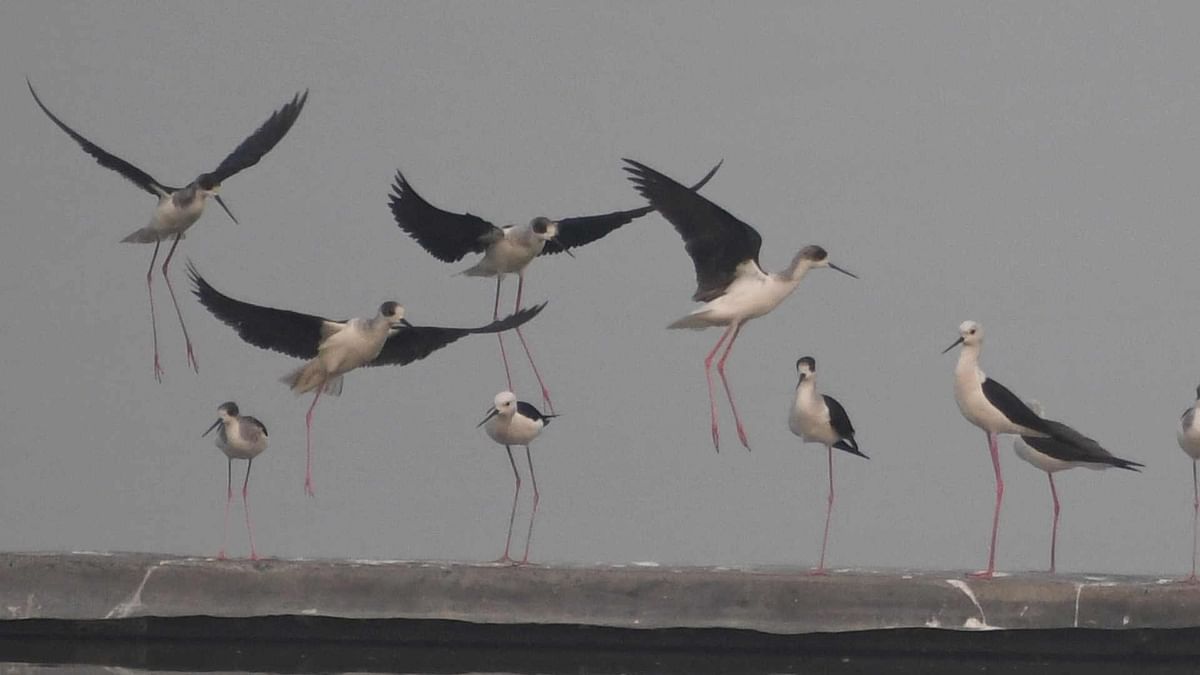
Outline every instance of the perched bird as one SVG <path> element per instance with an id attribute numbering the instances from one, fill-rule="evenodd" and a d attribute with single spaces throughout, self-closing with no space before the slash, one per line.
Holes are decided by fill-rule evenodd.
<path id="1" fill-rule="evenodd" d="M 1196 389 L 1197 399 L 1195 403 L 1184 411 L 1181 418 L 1181 425 L 1177 435 L 1178 442 L 1181 448 L 1193 461 L 1192 471 L 1194 488 L 1193 513 L 1193 538 L 1192 569 L 1186 581 L 1193 583 L 1197 581 L 1196 567 L 1197 549 L 1197 517 L 1200 513 L 1200 487 L 1197 487 L 1197 467 L 1196 462 L 1200 457 L 1200 421 L 1198 421 L 1197 409 L 1200 409 L 1200 387 Z"/>
<path id="2" fill-rule="evenodd" d="M 396 302 L 384 302 L 373 319 L 333 320 L 292 311 L 256 305 L 231 298 L 212 288 L 189 260 L 188 269 L 196 296 L 213 315 L 231 327 L 248 343 L 308 361 L 282 379 L 296 394 L 316 391 L 306 415 L 306 467 L 305 490 L 310 496 L 314 495 L 311 468 L 311 431 L 313 411 L 322 392 L 340 396 L 343 374 L 363 366 L 404 365 L 423 358 L 466 335 L 498 332 L 522 325 L 542 311 L 545 302 L 479 328 L 454 328 L 414 326 L 404 318 L 405 309 Z"/>
<path id="3" fill-rule="evenodd" d="M 418 194 L 398 170 L 390 198 L 391 210 L 398 225 L 429 253 L 443 262 L 455 262 L 472 252 L 485 254 L 476 264 L 461 273 L 470 276 L 497 278 L 493 320 L 498 318 L 501 283 L 506 274 L 517 273 L 518 283 L 515 310 L 521 309 L 525 269 L 533 259 L 540 255 L 564 252 L 571 256 L 571 249 L 593 242 L 652 210 L 646 207 L 597 215 L 553 220 L 539 215 L 526 225 L 506 225 L 500 228 L 476 215 L 452 213 L 435 207 Z M 517 334 L 541 389 L 543 403 L 553 412 L 553 403 L 519 328 Z M 502 337 L 498 335 L 508 386 L 511 391 L 513 384 Z M 719 163 L 691 189 L 701 188 L 720 168 Z"/>
<path id="4" fill-rule="evenodd" d="M 232 482 L 232 461 L 236 459 L 248 461 L 242 492 L 245 520 L 250 542 L 250 557 L 254 560 L 258 559 L 254 542 L 248 499 L 248 483 L 253 460 L 266 449 L 268 442 L 268 433 L 264 424 L 255 417 L 240 415 L 236 402 L 229 401 L 220 405 L 218 409 L 219 417 L 201 436 L 206 436 L 216 428 L 215 444 L 227 457 L 228 470 L 227 487 L 222 543 L 218 556 L 221 560 L 226 557 L 227 530 L 230 505 L 233 499 Z"/>
<path id="5" fill-rule="evenodd" d="M 705 359 L 705 371 L 710 402 L 711 430 L 714 445 L 719 452 L 719 437 L 715 399 L 712 386 L 711 367 L 717 352 L 728 338 L 728 344 L 717 366 L 733 413 L 740 441 L 746 448 L 750 447 L 725 374 L 725 363 L 742 326 L 747 322 L 770 312 L 792 293 L 810 269 L 829 267 L 852 277 L 857 276 L 830 262 L 826 250 L 813 244 L 802 248 L 783 272 L 768 275 L 759 264 L 761 236 L 755 229 L 690 189 L 641 163 L 626 159 L 630 179 L 638 190 L 679 232 L 695 268 L 697 287 L 692 300 L 706 303 L 667 327 L 699 330 L 712 326 L 728 326 Z"/>
<path id="6" fill-rule="evenodd" d="M 1000 466 L 997 435 L 1003 433 L 1032 438 L 1049 437 L 1060 443 L 1073 447 L 1077 452 L 1097 455 L 1096 449 L 1103 451 L 1095 442 L 1064 424 L 1043 418 L 1028 407 L 1017 395 L 985 374 L 978 365 L 983 335 L 982 328 L 977 322 L 967 320 L 959 326 L 959 338 L 942 352 L 943 354 L 962 344 L 955 372 L 954 393 L 960 412 L 970 422 L 985 431 L 992 460 L 996 484 L 995 504 L 987 570 L 971 574 L 980 578 L 991 579 L 995 570 L 995 551 L 1004 487 Z"/>
<path id="7" fill-rule="evenodd" d="M 504 553 L 498 561 L 503 562 L 512 562 L 509 554 L 513 525 L 521 483 L 521 479 L 511 449 L 511 445 L 524 445 L 533 489 L 533 502 L 524 554 L 520 563 L 528 562 L 533 526 L 540 498 L 530 452 L 529 445 L 557 415 L 544 415 L 531 404 L 519 400 L 511 391 L 502 391 L 494 397 L 493 406 L 477 427 L 483 426 L 488 436 L 496 442 L 505 446 L 514 473 L 515 489 Z"/>
<path id="8" fill-rule="evenodd" d="M 1019 457 L 1047 474 L 1052 497 L 1053 509 L 1052 536 L 1050 552 L 1050 573 L 1056 572 L 1056 541 L 1060 510 L 1060 505 L 1054 480 L 1054 473 L 1070 468 L 1083 467 L 1095 470 L 1102 470 L 1114 467 L 1138 472 L 1143 464 L 1114 456 L 1093 440 L 1058 422 L 1046 420 L 1047 424 L 1059 428 L 1060 436 L 1066 435 L 1076 439 L 1076 443 L 1067 443 L 1051 437 L 1019 436 L 1013 440 L 1014 451 Z M 1039 418 L 1044 414 L 1040 402 L 1031 401 L 1028 406 Z"/>
<path id="9" fill-rule="evenodd" d="M 819 565 L 813 572 L 819 575 L 825 574 L 825 556 L 828 539 L 831 512 L 834 500 L 833 459 L 832 449 L 835 448 L 868 459 L 859 449 L 854 437 L 855 431 L 843 406 L 832 397 L 816 392 L 815 359 L 806 355 L 796 362 L 796 369 L 799 377 L 794 401 L 789 418 L 789 429 L 807 443 L 819 443 L 827 447 L 829 485 L 825 524 Z"/>
<path id="10" fill-rule="evenodd" d="M 241 171 L 254 165 L 282 139 L 294 124 L 307 99 L 307 91 L 295 95 L 292 100 L 273 113 L 263 124 L 237 146 L 213 171 L 201 174 L 182 188 L 166 186 L 132 164 L 108 152 L 81 135 L 58 118 L 45 106 L 27 78 L 27 85 L 37 104 L 48 117 L 102 166 L 115 171 L 154 197 L 158 201 L 149 223 L 122 239 L 127 243 L 153 243 L 155 247 L 146 276 L 146 281 L 150 303 L 154 349 L 154 376 L 160 383 L 164 371 L 160 363 L 152 286 L 152 274 L 162 240 L 174 237 L 161 269 L 174 305 L 186 343 L 188 364 L 198 373 L 198 364 L 168 274 L 168 268 L 178 243 L 185 233 L 202 215 L 207 198 L 213 197 L 236 224 L 236 219 L 217 192 L 224 181 Z"/>

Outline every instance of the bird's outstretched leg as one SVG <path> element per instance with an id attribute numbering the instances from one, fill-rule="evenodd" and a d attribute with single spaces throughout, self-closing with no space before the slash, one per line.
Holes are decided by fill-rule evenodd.
<path id="1" fill-rule="evenodd" d="M 521 564 L 527 563 L 529 555 L 534 523 L 540 499 L 540 496 L 533 467 L 529 446 L 525 446 L 527 458 L 533 490 L 533 503 L 527 535 L 527 539 Z"/>
<path id="2" fill-rule="evenodd" d="M 152 275 L 161 243 L 161 239 L 156 239 L 155 243 L 155 247 L 149 267 L 146 274 L 146 281 L 149 298 L 152 327 L 152 333 L 154 352 L 154 359 L 153 363 L 155 380 L 161 383 L 164 371 L 161 365 L 159 355 L 155 311 L 152 288 Z"/>
<path id="3" fill-rule="evenodd" d="M 178 244 L 182 237 L 182 233 L 177 234 L 167 255 L 162 267 L 162 273 L 170 294 L 185 340 L 188 364 L 198 373 L 198 365 L 186 326 L 183 319 L 181 311 L 176 299 L 170 279 L 168 275 L 168 267 Z"/>
<path id="4" fill-rule="evenodd" d="M 996 497 L 989 551 L 988 565 L 986 570 L 969 574 L 972 578 L 992 579 L 995 571 L 995 554 L 1000 513 L 1004 489 L 1000 466 L 999 454 L 996 434 L 989 432 L 985 432 L 988 440 L 989 449 L 993 463 L 996 485 Z"/>
<path id="5" fill-rule="evenodd" d="M 306 474 L 304 486 L 306 494 L 310 497 L 315 496 L 315 492 L 312 478 L 311 445 L 311 429 L 314 409 L 324 388 L 323 382 L 316 390 L 316 394 L 306 414 Z"/>
<path id="6" fill-rule="evenodd" d="M 1060 512 L 1060 503 L 1058 498 L 1052 472 L 1047 472 L 1052 496 L 1053 508 L 1053 513 L 1052 536 L 1050 554 L 1050 565 L 1049 572 L 1052 574 L 1056 572 L 1056 543 Z"/>
<path id="7" fill-rule="evenodd" d="M 504 552 L 503 554 L 496 562 L 512 563 L 513 561 L 509 554 L 512 532 L 521 484 L 521 480 L 511 451 L 511 447 L 506 445 L 506 450 L 514 473 L 515 485 L 514 497 L 510 514 L 510 519 Z"/>
<path id="8" fill-rule="evenodd" d="M 258 560 L 255 546 L 251 521 L 250 510 L 248 503 L 248 485 L 253 458 L 248 460 L 247 469 L 242 492 L 245 519 L 249 538 L 250 548 L 250 556 L 252 560 Z"/>
<path id="9" fill-rule="evenodd" d="M 1191 572 L 1186 581 L 1190 583 L 1197 583 L 1198 579 L 1196 570 L 1197 548 L 1197 521 L 1200 514 L 1200 485 L 1197 481 L 1197 463 L 1193 459 L 1193 474 L 1194 496 L 1193 507 L 1194 511 L 1193 518 L 1193 546 L 1192 565 Z"/>
<path id="10" fill-rule="evenodd" d="M 719 439 L 718 416 L 713 389 L 711 373 L 712 362 L 717 352 L 734 329 L 732 325 L 724 331 L 716 344 L 708 354 L 705 359 L 705 371 L 708 394 L 710 402 L 711 432 L 715 449 L 719 453 Z"/>
<path id="11" fill-rule="evenodd" d="M 827 501 L 826 517 L 821 552 L 818 567 L 811 572 L 814 575 L 822 576 L 826 574 L 825 563 L 825 557 L 828 540 L 831 517 L 831 513 L 834 502 L 833 456 L 832 447 L 827 448 L 828 454 L 828 471 L 829 483 Z"/>
<path id="12" fill-rule="evenodd" d="M 227 480 L 227 499 L 225 504 L 222 543 L 217 558 L 222 560 L 226 558 L 226 550 L 228 523 L 231 502 L 233 498 L 232 487 L 232 459 L 227 457 L 227 467 L 228 471 Z"/>
<path id="13" fill-rule="evenodd" d="M 523 347 L 541 390 L 542 399 L 550 414 L 554 414 L 555 410 L 548 391 L 537 368 L 519 325 L 515 330 Z M 515 308 L 515 312 L 520 310 L 521 306 L 523 289 L 523 273 L 518 275 L 518 288 Z"/>
<path id="14" fill-rule="evenodd" d="M 744 426 L 741 420 L 736 407 L 730 386 L 726 377 L 725 368 L 725 364 L 732 350 L 734 343 L 740 332 L 741 323 L 734 324 L 733 331 L 725 350 L 717 366 L 734 418 L 739 439 L 746 449 L 750 451 L 750 448 Z"/>
<path id="15" fill-rule="evenodd" d="M 514 392 L 510 368 L 507 359 L 506 352 L 503 340 L 502 332 L 498 332 L 497 335 L 502 356 L 502 361 L 504 366 L 508 390 Z M 501 285 L 503 275 L 497 275 L 496 291 L 493 316 L 493 322 L 499 319 L 498 315 Z"/>

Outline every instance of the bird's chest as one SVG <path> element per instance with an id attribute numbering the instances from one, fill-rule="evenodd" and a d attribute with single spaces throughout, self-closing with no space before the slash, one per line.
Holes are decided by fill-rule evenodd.
<path id="1" fill-rule="evenodd" d="M 185 194 L 183 190 L 166 197 L 160 199 L 155 211 L 155 224 L 161 229 L 168 231 L 182 231 L 195 223 L 203 212 L 204 204 L 203 196 L 195 193 Z"/>
<path id="2" fill-rule="evenodd" d="M 955 385 L 955 398 L 962 414 L 969 421 L 989 432 L 1002 433 L 1020 433 L 1021 429 L 1008 420 L 984 395 L 982 385 L 985 378 L 984 374 L 975 367 L 956 372 Z"/>
<path id="3" fill-rule="evenodd" d="M 737 279 L 729 286 L 726 292 L 715 304 L 720 304 L 720 308 L 744 321 L 762 316 L 768 313 L 782 302 L 790 289 L 784 289 L 767 277 L 744 276 Z"/>
<path id="4" fill-rule="evenodd" d="M 488 251 L 487 256 L 490 260 L 497 273 L 512 273 L 519 272 L 531 262 L 533 258 L 540 254 L 544 246 L 544 241 L 536 237 L 517 234 L 508 236 L 494 244 Z"/>
<path id="5" fill-rule="evenodd" d="M 319 357 L 325 370 L 330 373 L 343 373 L 363 365 L 375 359 L 381 351 L 387 335 L 378 336 L 368 329 L 352 325 L 328 338 L 319 348 Z"/>
<path id="6" fill-rule="evenodd" d="M 801 390 L 797 395 L 789 419 L 789 425 L 792 432 L 800 437 L 806 442 L 816 442 L 829 444 L 838 441 L 834 438 L 829 422 L 828 412 L 824 405 L 820 404 L 812 394 Z"/>

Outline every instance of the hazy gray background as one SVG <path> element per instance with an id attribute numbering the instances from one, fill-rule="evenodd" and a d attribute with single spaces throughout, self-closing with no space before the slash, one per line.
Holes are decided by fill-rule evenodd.
<path id="1" fill-rule="evenodd" d="M 976 568 L 984 564 L 994 485 L 983 434 L 960 417 L 950 389 L 955 356 L 939 354 L 968 317 L 986 328 L 985 370 L 1123 456 L 1147 463 L 1146 473 L 1069 471 L 1058 481 L 1064 504 L 1060 570 L 1185 573 L 1191 550 L 1191 470 L 1173 434 L 1199 380 L 1200 312 L 1193 311 L 1200 257 L 1200 55 L 1195 4 L 1054 3 L 439 3 L 5 3 L 0 6 L 0 225 L 0 373 L 0 549 L 133 549 L 211 555 L 219 546 L 226 461 L 201 433 L 228 398 L 269 425 L 272 446 L 256 464 L 251 493 L 261 553 L 278 556 L 489 560 L 501 552 L 513 481 L 503 451 L 474 426 L 504 383 L 494 338 L 467 339 L 413 366 L 351 373 L 343 397 L 318 406 L 314 436 L 316 499 L 303 496 L 305 407 L 276 380 L 297 362 L 245 344 L 186 295 L 183 304 L 202 370 L 191 374 L 165 287 L 156 280 L 165 384 L 154 383 L 144 279 L 152 247 L 117 243 L 148 220 L 154 201 L 86 155 L 42 115 L 24 88 L 28 74 L 51 109 L 90 138 L 166 182 L 183 183 L 212 168 L 271 111 L 308 86 L 311 100 L 288 137 L 259 165 L 226 182 L 223 193 L 243 224 L 236 227 L 213 204 L 180 248 L 176 287 L 187 289 L 182 261 L 190 256 L 217 287 L 242 299 L 336 317 L 371 314 L 383 299 L 401 299 L 414 323 L 475 326 L 490 318 L 493 285 L 431 258 L 394 225 L 386 201 L 396 167 L 434 204 L 504 222 L 595 213 L 641 205 L 618 161 L 628 155 L 685 181 L 726 160 L 704 193 L 763 233 L 763 266 L 777 271 L 802 244 L 821 243 L 862 281 L 819 270 L 778 311 L 746 328 L 728 368 L 755 451 L 741 450 L 723 402 L 724 452 L 711 451 L 702 359 L 720 334 L 665 331 L 665 324 L 692 308 L 693 269 L 676 232 L 653 214 L 576 253 L 534 262 L 526 297 L 552 303 L 527 332 L 561 414 L 534 448 L 543 499 L 534 552 L 537 561 L 811 565 L 819 551 L 826 480 L 823 448 L 801 445 L 786 426 L 798 356 L 819 360 L 820 388 L 845 404 L 871 461 L 838 455 L 838 501 L 829 557 L 831 565 Z M 1044 568 L 1050 532 L 1046 477 L 1017 459 L 1003 439 L 1007 491 L 998 560 L 1001 570 Z M 514 358 L 521 396 L 537 402 L 528 366 Z M 247 548 L 231 522 L 233 552 Z"/>

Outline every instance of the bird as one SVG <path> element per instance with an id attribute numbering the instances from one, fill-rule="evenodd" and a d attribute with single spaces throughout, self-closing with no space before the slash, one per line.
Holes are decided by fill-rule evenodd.
<path id="1" fill-rule="evenodd" d="M 1197 520 L 1200 515 L 1200 490 L 1197 479 L 1197 461 L 1200 457 L 1200 420 L 1198 420 L 1197 409 L 1200 409 L 1200 387 L 1196 387 L 1196 402 L 1184 411 L 1181 417 L 1180 429 L 1177 433 L 1177 439 L 1181 448 L 1193 461 L 1192 471 L 1194 492 L 1193 507 L 1193 530 L 1192 565 L 1191 572 L 1185 580 L 1191 583 L 1197 583 L 1196 563 L 1197 553 Z"/>
<path id="2" fill-rule="evenodd" d="M 826 517 L 819 565 L 812 573 L 819 575 L 825 575 L 825 556 L 829 533 L 831 511 L 834 501 L 833 460 L 832 450 L 836 448 L 865 459 L 870 459 L 859 448 L 855 438 L 855 431 L 843 406 L 831 396 L 818 394 L 816 390 L 816 362 L 812 356 L 804 356 L 795 363 L 798 377 L 795 397 L 789 418 L 789 429 L 807 443 L 819 443 L 827 447 L 829 487 L 827 499 Z"/>
<path id="3" fill-rule="evenodd" d="M 979 367 L 979 356 L 983 339 L 983 330 L 979 323 L 967 319 L 959 325 L 959 338 L 941 352 L 944 354 L 962 345 L 955 371 L 954 391 L 956 402 L 962 414 L 968 421 L 985 431 L 992 460 L 996 485 L 995 503 L 987 569 L 970 575 L 978 578 L 989 579 L 994 576 L 997 533 L 1004 489 L 997 440 L 998 434 L 1011 434 L 1033 438 L 1049 438 L 1072 447 L 1077 452 L 1096 453 L 1097 443 L 1061 422 L 1045 419 L 1036 413 L 1019 397 L 1000 383 L 988 377 Z"/>
<path id="4" fill-rule="evenodd" d="M 154 378 L 161 383 L 164 371 L 160 363 L 152 286 L 152 275 L 162 241 L 174 237 L 161 269 L 178 317 L 185 340 L 188 365 L 198 374 L 198 363 L 167 270 L 176 248 L 186 232 L 202 215 L 208 197 L 215 199 L 234 222 L 238 222 L 218 192 L 223 182 L 241 171 L 254 165 L 288 133 L 306 103 L 308 92 L 297 93 L 290 101 L 277 110 L 249 136 L 244 140 L 212 171 L 201 174 L 182 188 L 172 187 L 160 182 L 141 169 L 103 149 L 71 128 L 46 107 L 27 78 L 27 84 L 36 103 L 47 116 L 102 166 L 115 171 L 155 198 L 157 202 L 149 223 L 122 239 L 122 243 L 154 243 L 154 251 L 145 277 L 149 296 L 154 350 Z"/>
<path id="5" fill-rule="evenodd" d="M 530 478 L 533 486 L 533 502 L 524 554 L 519 562 L 523 564 L 528 562 L 534 522 L 540 497 L 532 462 L 529 446 L 557 414 L 541 414 L 530 402 L 518 401 L 515 394 L 509 390 L 495 394 L 492 407 L 477 427 L 484 427 L 486 433 L 496 443 L 504 445 L 514 473 L 515 489 L 504 553 L 497 562 L 514 562 L 509 554 L 514 520 L 521 484 L 521 479 L 512 452 L 512 445 L 521 445 L 525 447 Z"/>
<path id="6" fill-rule="evenodd" d="M 1056 570 L 1056 542 L 1060 511 L 1060 505 L 1054 480 L 1054 473 L 1070 468 L 1083 467 L 1095 470 L 1102 470 L 1114 467 L 1138 472 L 1143 464 L 1114 456 L 1093 440 L 1056 421 L 1046 420 L 1052 426 L 1061 426 L 1060 434 L 1074 434 L 1079 440 L 1075 443 L 1066 443 L 1055 438 L 1030 436 L 1016 436 L 1013 442 L 1014 451 L 1019 457 L 1047 474 L 1053 505 L 1053 517 L 1049 572 L 1053 574 Z M 1039 417 L 1043 417 L 1043 408 L 1038 401 L 1030 401 L 1027 406 Z"/>
<path id="7" fill-rule="evenodd" d="M 228 469 L 227 488 L 222 543 L 218 556 L 219 560 L 226 557 L 227 530 L 230 505 L 233 499 L 232 480 L 232 463 L 234 459 L 247 460 L 247 467 L 242 492 L 245 520 L 250 542 L 250 558 L 257 561 L 258 557 L 255 547 L 248 500 L 248 483 L 253 460 L 267 448 L 268 440 L 268 432 L 264 424 L 253 416 L 241 415 L 237 404 L 231 400 L 218 406 L 219 418 L 202 434 L 202 438 L 216 429 L 215 445 L 227 458 Z"/>
<path id="8" fill-rule="evenodd" d="M 542 216 L 535 217 L 525 225 L 507 225 L 500 227 L 470 213 L 452 213 L 436 207 L 419 195 L 401 172 L 397 170 L 390 197 L 390 207 L 397 225 L 429 253 L 442 262 L 453 263 L 472 253 L 482 253 L 484 257 L 461 273 L 468 276 L 496 277 L 496 290 L 492 320 L 498 319 L 501 285 L 505 274 L 515 273 L 519 278 L 514 312 L 521 309 L 525 269 L 537 256 L 564 253 L 573 257 L 571 249 L 593 242 L 652 210 L 646 207 L 589 216 L 552 219 Z M 554 407 L 548 390 L 534 362 L 522 332 L 518 329 L 517 334 L 541 389 L 543 404 L 553 413 Z M 502 337 L 498 335 L 508 388 L 514 388 Z M 691 189 L 699 189 L 708 182 L 721 166 L 720 162 Z"/>
<path id="9" fill-rule="evenodd" d="M 719 453 L 719 436 L 716 405 L 712 387 L 711 366 L 717 352 L 728 338 L 728 344 L 717 366 L 735 421 L 739 438 L 744 447 L 750 447 L 725 374 L 725 363 L 744 324 L 771 311 L 792 293 L 810 269 L 828 267 L 855 278 L 855 274 L 831 262 L 825 249 L 816 245 L 803 246 L 783 272 L 769 274 L 758 264 L 762 238 L 755 229 L 692 190 L 640 162 L 625 158 L 627 172 L 635 187 L 663 217 L 671 223 L 684 240 L 686 252 L 693 260 L 697 282 L 693 300 L 704 304 L 667 327 L 701 330 L 711 326 L 727 327 L 705 359 L 705 371 L 709 395 L 712 441 Z"/>
<path id="10" fill-rule="evenodd" d="M 539 314 L 546 307 L 544 302 L 478 328 L 451 328 L 413 325 L 405 317 L 405 308 L 393 300 L 382 303 L 375 317 L 335 320 L 288 310 L 250 304 L 222 294 L 203 278 L 190 259 L 187 266 L 194 293 L 205 308 L 217 318 L 234 329 L 242 339 L 252 345 L 306 360 L 303 364 L 280 379 L 298 395 L 312 391 L 316 392 L 306 414 L 306 464 L 305 491 L 310 496 L 315 495 L 312 478 L 311 431 L 313 412 L 322 392 L 335 396 L 341 394 L 344 374 L 362 366 L 404 365 L 421 359 L 469 334 L 495 333 L 520 326 Z"/>

